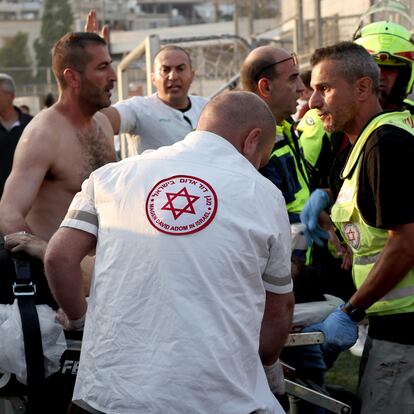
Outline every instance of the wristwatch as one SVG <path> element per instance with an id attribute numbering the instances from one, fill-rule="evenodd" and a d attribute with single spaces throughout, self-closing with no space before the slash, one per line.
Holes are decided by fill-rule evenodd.
<path id="1" fill-rule="evenodd" d="M 366 316 L 366 312 L 364 310 L 356 308 L 348 301 L 341 309 L 341 310 L 349 316 L 351 320 L 355 322 L 359 322 L 363 320 Z"/>

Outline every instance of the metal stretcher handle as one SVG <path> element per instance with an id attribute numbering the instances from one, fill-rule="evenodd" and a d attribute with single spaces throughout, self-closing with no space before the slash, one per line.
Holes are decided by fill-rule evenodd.
<path id="1" fill-rule="evenodd" d="M 340 401 L 336 400 L 329 396 L 321 393 L 296 382 L 290 381 L 292 380 L 285 379 L 286 392 L 291 395 L 299 398 L 315 405 L 326 409 L 338 414 L 351 414 L 352 410 L 350 406 Z"/>
<path id="2" fill-rule="evenodd" d="M 322 332 L 309 332 L 305 333 L 293 333 L 289 334 L 286 342 L 285 346 L 291 347 L 289 346 L 298 346 L 318 344 L 322 344 L 324 341 L 324 336 Z"/>

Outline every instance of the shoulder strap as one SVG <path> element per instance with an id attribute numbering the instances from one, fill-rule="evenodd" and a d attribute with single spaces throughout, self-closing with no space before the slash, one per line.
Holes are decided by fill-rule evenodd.
<path id="1" fill-rule="evenodd" d="M 16 279 L 13 285 L 13 292 L 18 303 L 22 325 L 27 373 L 28 402 L 27 413 L 33 414 L 40 413 L 41 391 L 45 378 L 43 351 L 40 326 L 35 301 L 36 286 L 32 281 L 29 261 L 21 258 L 14 258 L 13 260 L 15 265 Z"/>

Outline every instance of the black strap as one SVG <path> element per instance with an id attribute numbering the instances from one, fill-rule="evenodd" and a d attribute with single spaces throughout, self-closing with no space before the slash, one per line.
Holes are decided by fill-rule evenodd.
<path id="1" fill-rule="evenodd" d="M 45 378 L 43 352 L 40 327 L 35 301 L 36 287 L 31 278 L 30 265 L 28 261 L 20 258 L 13 259 L 15 264 L 16 280 L 13 286 L 13 293 L 17 299 L 21 318 L 23 334 L 27 372 L 28 406 L 26 412 L 31 414 L 40 413 L 41 391 Z"/>

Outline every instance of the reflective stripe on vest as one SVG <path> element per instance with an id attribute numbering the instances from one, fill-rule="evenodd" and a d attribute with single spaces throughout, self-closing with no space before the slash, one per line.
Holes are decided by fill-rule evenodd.
<path id="1" fill-rule="evenodd" d="M 395 288 L 392 290 L 381 299 L 381 301 L 392 300 L 406 297 L 414 295 L 414 286 L 408 286 L 408 287 L 396 289 Z"/>
<path id="2" fill-rule="evenodd" d="M 374 264 L 377 260 L 380 254 L 378 254 L 380 253 L 368 256 L 357 256 L 354 261 L 355 264 L 357 265 L 361 265 Z"/>
<path id="3" fill-rule="evenodd" d="M 342 174 L 344 181 L 343 185 L 331 212 L 332 219 L 353 251 L 353 278 L 357 289 L 364 283 L 385 245 L 388 237 L 387 230 L 376 228 L 368 225 L 363 219 L 357 205 L 358 180 L 364 146 L 374 130 L 384 125 L 392 125 L 405 130 L 413 134 L 412 118 L 408 111 L 390 112 L 381 114 L 373 119 L 361 133 L 353 147 Z M 412 268 L 402 280 L 387 294 L 368 309 L 366 313 L 381 315 L 414 311 L 414 268 Z"/>

